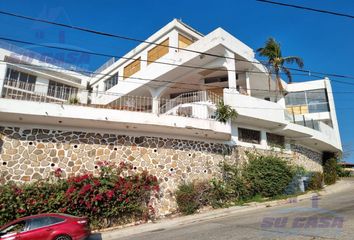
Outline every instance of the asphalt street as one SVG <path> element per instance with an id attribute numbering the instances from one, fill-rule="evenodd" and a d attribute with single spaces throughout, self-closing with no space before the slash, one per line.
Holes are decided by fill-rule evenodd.
<path id="1" fill-rule="evenodd" d="M 279 206 L 253 210 L 247 212 L 237 213 L 210 220 L 200 221 L 194 223 L 182 224 L 165 228 L 161 228 L 142 233 L 134 234 L 134 231 L 131 236 L 119 237 L 119 231 L 116 232 L 113 239 L 120 240 L 185 240 L 189 239 L 198 240 L 203 240 L 255 239 L 354 239 L 354 180 L 345 180 L 350 182 L 350 187 L 338 192 L 301 201 L 296 201 L 294 198 L 294 203 Z"/>

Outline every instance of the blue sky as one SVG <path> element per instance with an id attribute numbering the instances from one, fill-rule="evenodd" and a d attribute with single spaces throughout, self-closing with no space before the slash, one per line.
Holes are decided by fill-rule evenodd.
<path id="1" fill-rule="evenodd" d="M 0 4 L 0 9 L 25 15 L 44 18 L 65 23 L 123 35 L 141 39 L 145 39 L 174 18 L 178 18 L 201 32 L 206 34 L 218 27 L 223 28 L 254 49 L 261 47 L 269 36 L 275 37 L 282 45 L 283 55 L 297 55 L 302 57 L 305 63 L 305 68 L 314 71 L 326 72 L 354 76 L 354 20 L 347 18 L 260 3 L 253 0 L 220 0 L 188 1 L 184 0 L 174 1 L 168 0 L 162 1 L 152 0 L 128 1 L 106 0 L 75 0 L 37 0 L 33 1 L 3 0 Z M 0 37 L 6 37 L 41 43 L 58 44 L 69 47 L 116 55 L 123 55 L 138 43 L 104 37 L 48 25 L 22 20 L 0 15 Z M 354 118 L 354 79 L 331 79 L 349 83 L 332 82 L 344 151 L 352 154 L 347 160 L 354 162 L 354 130 L 352 122 Z M 354 15 L 354 1 L 342 0 L 331 1 L 315 0 L 278 0 L 282 2 L 341 12 Z M 105 62 L 107 58 L 92 56 L 71 56 L 66 53 L 45 49 L 34 48 L 32 49 L 53 56 L 59 56 L 65 60 L 93 70 Z M 304 78 L 300 79 L 294 76 L 294 81 L 303 81 L 311 78 Z"/>

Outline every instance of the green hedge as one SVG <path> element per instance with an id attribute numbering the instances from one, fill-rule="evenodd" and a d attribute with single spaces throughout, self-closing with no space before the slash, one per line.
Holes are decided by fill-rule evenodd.
<path id="1" fill-rule="evenodd" d="M 191 214 L 195 212 L 201 207 L 206 205 L 210 205 L 214 207 L 223 207 L 233 203 L 238 203 L 256 198 L 269 197 L 274 197 L 280 195 L 286 194 L 286 190 L 291 184 L 293 180 L 299 172 L 299 168 L 294 167 L 290 165 L 284 160 L 275 156 L 267 156 L 248 154 L 249 162 L 243 166 L 236 165 L 224 164 L 220 167 L 223 173 L 223 180 L 214 179 L 209 182 L 202 182 L 184 183 L 179 186 L 176 192 L 176 198 L 179 210 L 184 214 Z"/>
<path id="2" fill-rule="evenodd" d="M 289 165 L 286 161 L 278 157 L 274 156 L 266 156 L 251 154 L 249 154 L 249 163 L 244 167 L 243 174 L 248 185 L 252 195 L 256 195 L 258 194 L 265 197 L 270 197 L 282 194 L 284 193 L 284 191 L 291 182 L 294 176 L 293 167 Z"/>
<path id="3" fill-rule="evenodd" d="M 335 183 L 337 179 L 337 167 L 338 163 L 336 158 L 330 158 L 325 160 L 324 161 L 323 166 L 324 182 L 325 184 L 330 185 Z"/>
<path id="4" fill-rule="evenodd" d="M 93 228 L 106 227 L 118 221 L 130 221 L 134 219 L 145 219 L 150 217 L 154 214 L 154 210 L 149 204 L 151 195 L 159 191 L 159 186 L 157 178 L 145 172 L 139 173 L 132 173 L 131 166 L 123 162 L 118 165 L 116 165 L 105 162 L 99 164 L 100 168 L 97 175 L 93 175 L 88 173 L 78 176 L 71 177 L 67 179 L 63 179 L 61 170 L 57 169 L 52 178 L 32 183 L 23 184 L 19 185 L 11 182 L 4 184 L 0 187 L 0 225 L 17 218 L 29 215 L 52 212 L 57 212 L 89 217 Z"/>

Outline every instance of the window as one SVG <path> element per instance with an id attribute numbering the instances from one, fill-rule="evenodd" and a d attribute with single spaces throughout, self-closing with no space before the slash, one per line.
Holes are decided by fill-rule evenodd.
<path id="1" fill-rule="evenodd" d="M 141 58 L 139 58 L 137 59 L 128 65 L 124 67 L 124 72 L 123 76 L 124 80 L 125 78 L 129 78 L 131 76 L 135 73 L 139 71 L 141 66 L 140 67 L 141 63 Z"/>
<path id="2" fill-rule="evenodd" d="M 118 84 L 118 72 L 104 82 L 105 86 L 105 91 L 106 91 L 114 86 Z"/>
<path id="3" fill-rule="evenodd" d="M 266 133 L 267 138 L 267 142 L 269 146 L 276 147 L 278 147 L 283 148 L 285 144 L 285 137 L 283 136 L 271 133 L 266 132 L 268 133 Z"/>
<path id="4" fill-rule="evenodd" d="M 243 142 L 246 142 L 255 144 L 259 144 L 260 142 L 261 135 L 260 131 L 253 130 L 244 128 L 238 128 L 238 139 Z"/>
<path id="5" fill-rule="evenodd" d="M 204 81 L 205 84 L 217 83 L 222 82 L 226 82 L 228 81 L 228 77 L 226 76 L 222 77 L 217 77 L 205 78 Z"/>
<path id="6" fill-rule="evenodd" d="M 52 224 L 50 218 L 48 217 L 37 217 L 39 218 L 34 218 L 29 220 L 28 229 L 26 230 L 31 230 L 47 226 Z"/>
<path id="7" fill-rule="evenodd" d="M 297 92 L 291 92 L 285 97 L 286 103 L 287 106 L 291 106 L 289 110 L 295 114 L 301 114 L 321 112 L 328 112 L 329 110 L 328 100 L 327 95 L 326 89 L 314 89 L 316 90 L 312 90 Z"/>
<path id="8" fill-rule="evenodd" d="M 167 54 L 169 50 L 169 40 L 168 38 L 162 42 L 161 45 L 158 45 L 153 48 L 150 50 L 148 52 L 147 60 L 148 60 L 147 64 L 149 64 L 155 61 L 161 57 Z M 163 45 L 165 46 L 160 46 Z"/>
<path id="9" fill-rule="evenodd" d="M 305 92 L 303 91 L 301 92 L 291 92 L 287 94 L 285 98 L 286 104 L 287 105 L 305 105 L 307 104 L 306 99 Z"/>
<path id="10" fill-rule="evenodd" d="M 26 73 L 22 72 L 9 68 L 8 67 L 6 74 L 5 84 L 11 86 L 16 87 L 30 91 L 34 91 L 35 87 L 36 80 L 36 76 Z"/>
<path id="11" fill-rule="evenodd" d="M 75 88 L 69 85 L 50 80 L 49 83 L 47 94 L 52 97 L 68 100 L 70 97 L 74 97 L 76 96 L 78 92 L 78 88 Z"/>
<path id="12" fill-rule="evenodd" d="M 62 222 L 66 221 L 65 220 L 65 219 L 58 217 L 49 217 L 49 220 L 50 224 L 56 224 Z"/>
<path id="13" fill-rule="evenodd" d="M 180 34 L 178 36 L 178 47 L 181 48 L 185 48 L 194 42 L 190 39 Z"/>

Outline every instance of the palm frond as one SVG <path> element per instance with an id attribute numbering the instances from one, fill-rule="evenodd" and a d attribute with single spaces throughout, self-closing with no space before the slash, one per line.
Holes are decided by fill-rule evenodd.
<path id="1" fill-rule="evenodd" d="M 304 64 L 303 60 L 299 57 L 295 56 L 289 56 L 284 58 L 283 58 L 286 63 L 291 64 L 295 63 L 301 68 L 303 68 Z"/>
<path id="2" fill-rule="evenodd" d="M 287 77 L 290 84 L 292 82 L 292 78 L 291 73 L 289 69 L 285 67 L 282 67 L 281 69 Z"/>

